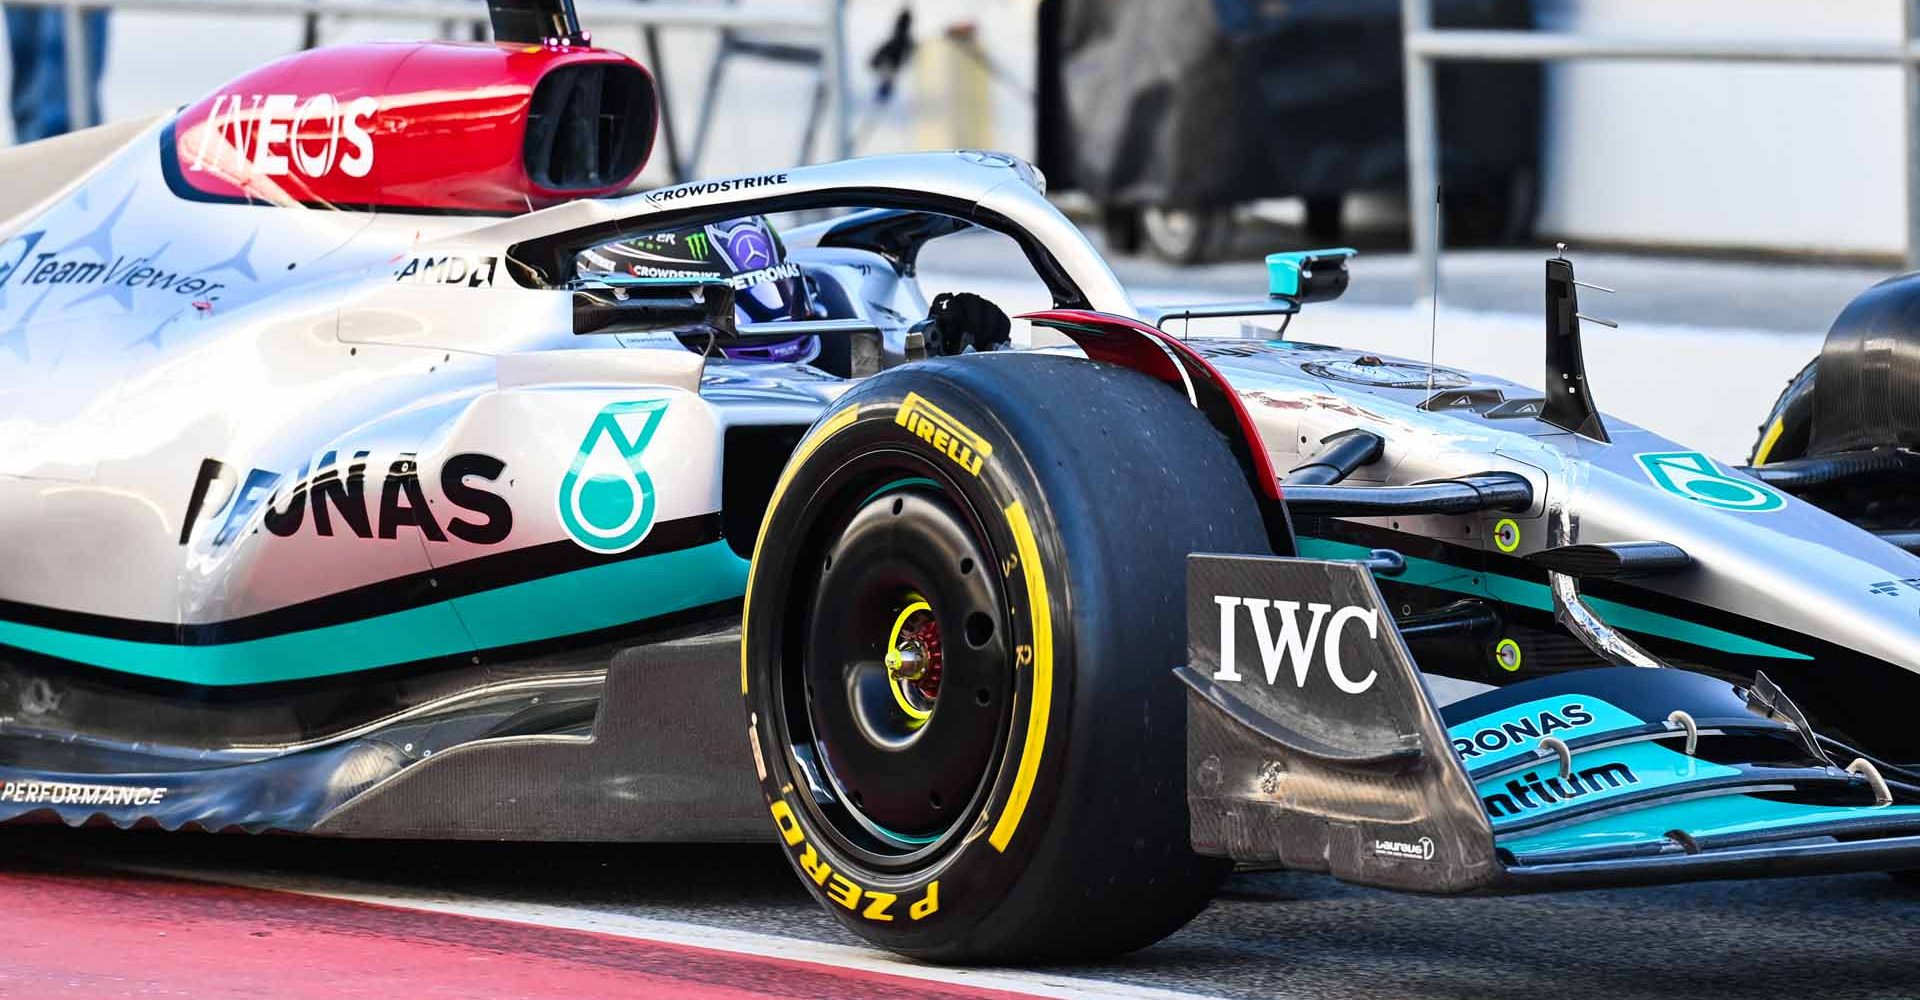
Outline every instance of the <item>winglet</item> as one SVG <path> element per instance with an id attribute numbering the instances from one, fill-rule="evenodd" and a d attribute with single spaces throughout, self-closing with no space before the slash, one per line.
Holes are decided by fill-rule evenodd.
<path id="1" fill-rule="evenodd" d="M 1572 263 L 1561 255 L 1546 261 L 1546 404 L 1539 417 L 1542 421 L 1599 442 L 1610 443 L 1610 438 L 1593 400 L 1584 365 L 1576 285 Z"/>

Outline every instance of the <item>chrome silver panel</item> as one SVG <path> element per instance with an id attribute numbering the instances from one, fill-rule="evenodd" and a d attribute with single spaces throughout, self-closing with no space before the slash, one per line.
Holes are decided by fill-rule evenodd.
<path id="1" fill-rule="evenodd" d="M 1665 540 L 1682 546 L 1696 563 L 1693 572 L 1635 581 L 1645 589 L 1783 627 L 1920 672 L 1920 589 L 1876 585 L 1920 577 L 1920 559 L 1818 508 L 1783 494 L 1776 508 L 1754 513 L 1722 509 L 1661 488 L 1636 456 L 1691 451 L 1684 446 L 1608 415 L 1612 445 L 1584 439 L 1526 416 L 1496 417 L 1470 409 L 1422 408 L 1428 397 L 1423 378 L 1407 386 L 1369 385 L 1324 375 L 1367 354 L 1312 345 L 1312 315 L 1310 310 L 1293 324 L 1298 341 L 1195 341 L 1232 382 L 1253 414 L 1275 469 L 1290 469 L 1314 455 L 1322 438 L 1353 428 L 1373 431 L 1387 441 L 1383 459 L 1358 471 L 1348 482 L 1408 483 L 1491 470 L 1525 475 L 1536 487 L 1536 507 L 1514 518 L 1520 530 L 1518 557 L 1552 544 L 1546 514 L 1556 504 L 1577 518 L 1582 542 Z M 1496 515 L 1483 516 L 1375 519 L 1381 525 L 1491 552 Z M 1538 391 L 1498 379 L 1474 375 L 1437 395 L 1460 398 L 1476 390 L 1497 391 L 1508 401 L 1538 398 Z M 1741 483 L 1753 480 L 1716 463 L 1717 474 Z M 1424 371 L 1424 362 L 1382 358 L 1386 362 Z"/>

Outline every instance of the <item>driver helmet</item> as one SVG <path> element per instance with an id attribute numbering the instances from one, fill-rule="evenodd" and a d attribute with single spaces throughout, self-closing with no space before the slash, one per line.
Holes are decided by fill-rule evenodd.
<path id="1" fill-rule="evenodd" d="M 576 266 L 582 275 L 616 273 L 644 277 L 724 278 L 734 289 L 737 320 L 756 323 L 809 319 L 817 315 L 798 262 L 787 261 L 783 244 L 773 226 L 762 216 L 756 216 L 654 233 L 593 248 L 582 252 Z M 805 363 L 817 356 L 819 347 L 815 336 L 800 336 L 787 341 L 743 347 L 724 347 L 721 352 L 730 359 Z"/>

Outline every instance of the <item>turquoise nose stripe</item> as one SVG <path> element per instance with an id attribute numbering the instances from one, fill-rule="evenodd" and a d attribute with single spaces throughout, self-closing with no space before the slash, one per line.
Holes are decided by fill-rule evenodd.
<path id="1" fill-rule="evenodd" d="M 1662 637 L 1733 654 L 1796 660 L 1812 660 L 1811 656 L 1709 626 L 1599 598 L 1588 598 L 1586 602 L 1607 624 L 1624 630 Z M 1391 580 L 1479 597 L 1543 611 L 1553 611 L 1552 594 L 1547 584 L 1467 569 L 1427 559 L 1408 557 L 1405 572 Z M 1361 546 L 1325 539 L 1302 537 L 1296 541 L 1300 556 L 1308 558 L 1350 560 L 1369 558 L 1370 550 Z"/>

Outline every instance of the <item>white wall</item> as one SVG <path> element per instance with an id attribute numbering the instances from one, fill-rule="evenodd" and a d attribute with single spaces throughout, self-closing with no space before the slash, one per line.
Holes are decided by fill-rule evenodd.
<path id="1" fill-rule="evenodd" d="M 1544 231 L 1589 239 L 1650 244 L 1707 245 L 1897 253 L 1903 250 L 1905 225 L 1902 77 L 1897 68 L 1624 63 L 1581 63 L 1557 68 L 1549 77 L 1541 220 Z M 1539 0 L 1543 27 L 1616 37 L 1802 39 L 1889 42 L 1899 38 L 1899 0 Z"/>

